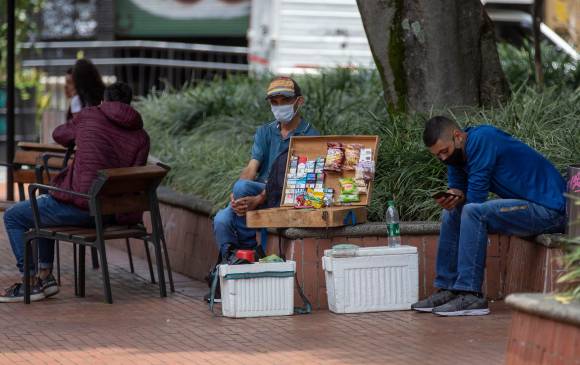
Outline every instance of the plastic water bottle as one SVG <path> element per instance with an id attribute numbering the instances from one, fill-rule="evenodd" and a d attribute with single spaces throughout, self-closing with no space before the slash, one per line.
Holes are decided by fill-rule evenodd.
<path id="1" fill-rule="evenodd" d="M 399 217 L 398 212 L 395 206 L 395 202 L 393 200 L 389 200 L 387 204 L 386 216 L 386 220 L 388 235 L 388 247 L 399 247 L 401 244 Z"/>

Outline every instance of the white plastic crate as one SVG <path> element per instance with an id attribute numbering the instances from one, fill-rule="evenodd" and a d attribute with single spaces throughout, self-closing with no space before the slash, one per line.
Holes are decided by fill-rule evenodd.
<path id="1" fill-rule="evenodd" d="M 287 261 L 278 263 L 260 263 L 241 265 L 221 265 L 219 269 L 223 315 L 227 317 L 252 317 L 293 315 L 294 297 L 294 287 L 295 261 Z"/>
<path id="2" fill-rule="evenodd" d="M 417 301 L 418 295 L 418 261 L 417 248 L 410 246 L 402 246 L 395 248 L 384 247 L 377 247 L 359 248 L 347 250 L 325 250 L 325 254 L 322 258 L 322 263 L 325 274 L 329 309 L 336 313 L 353 313 L 410 309 L 411 304 Z"/>

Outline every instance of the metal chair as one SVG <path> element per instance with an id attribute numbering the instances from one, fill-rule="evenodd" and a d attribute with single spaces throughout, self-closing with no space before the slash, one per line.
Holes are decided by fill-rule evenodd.
<path id="1" fill-rule="evenodd" d="M 44 238 L 70 242 L 79 246 L 79 276 L 78 295 L 83 297 L 85 293 L 85 247 L 93 247 L 97 249 L 101 263 L 101 271 L 105 296 L 108 303 L 113 303 L 106 253 L 105 240 L 128 238 L 146 239 L 154 245 L 160 294 L 161 298 L 167 295 L 166 291 L 163 256 L 165 250 L 165 260 L 168 265 L 168 273 L 171 274 L 167 249 L 165 242 L 156 191 L 161 181 L 167 173 L 167 169 L 159 165 L 146 165 L 148 166 L 101 170 L 94 182 L 88 194 L 79 193 L 41 184 L 29 184 L 29 194 L 33 208 L 35 227 L 27 232 L 25 236 L 25 251 L 24 264 L 27 269 L 31 260 L 31 243 L 33 239 Z M 84 228 L 71 226 L 51 227 L 40 227 L 39 213 L 36 194 L 40 188 L 49 191 L 57 191 L 86 199 L 88 200 L 90 213 L 94 218 L 94 228 Z M 148 233 L 144 225 L 126 226 L 115 225 L 107 226 L 104 222 L 104 216 L 138 212 L 150 212 L 152 230 Z M 25 303 L 30 304 L 30 270 L 25 270 L 24 286 L 25 290 Z"/>

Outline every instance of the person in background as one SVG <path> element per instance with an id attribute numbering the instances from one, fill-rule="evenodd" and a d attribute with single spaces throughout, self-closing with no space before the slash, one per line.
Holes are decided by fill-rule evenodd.
<path id="1" fill-rule="evenodd" d="M 437 253 L 435 286 L 439 291 L 427 298 L 412 305 L 412 309 L 422 312 L 430 312 L 442 316 L 486 315 L 490 312 L 482 291 L 489 232 L 524 237 L 547 233 L 563 232 L 565 227 L 565 181 L 554 165 L 542 155 L 529 146 L 496 127 L 485 125 L 461 129 L 456 122 L 440 115 L 427 121 L 423 135 L 424 143 L 431 153 L 447 166 L 448 184 L 447 197 L 437 198 L 437 203 L 444 209 Z M 499 198 L 488 200 L 489 193 L 495 193 Z"/>
<path id="2" fill-rule="evenodd" d="M 97 106 L 103 101 L 103 95 L 105 88 L 101 75 L 95 65 L 89 59 L 80 59 L 76 61 L 71 73 L 72 83 L 80 104 L 81 109 L 86 107 Z M 73 100 L 71 100 L 71 111 L 74 115 L 75 111 L 72 111 L 72 104 Z"/>
<path id="3" fill-rule="evenodd" d="M 141 116 L 130 104 L 132 100 L 132 90 L 127 84 L 118 82 L 107 87 L 104 93 L 104 102 L 99 105 L 84 108 L 70 121 L 56 128 L 52 138 L 58 143 L 66 147 L 76 146 L 75 158 L 72 165 L 64 170 L 52 180 L 52 185 L 65 190 L 87 194 L 99 170 L 146 165 L 150 144 L 149 136 L 144 129 Z M 27 200 L 14 205 L 4 213 L 4 224 L 19 271 L 22 275 L 26 269 L 30 270 L 34 280 L 31 290 L 31 301 L 37 301 L 54 295 L 60 292 L 56 281 L 51 272 L 54 258 L 54 240 L 38 240 L 38 274 L 36 278 L 34 268 L 25 268 L 23 264 L 24 254 L 24 243 L 23 239 L 25 232 L 34 226 L 33 214 L 30 201 Z M 60 192 L 52 192 L 48 195 L 42 195 L 37 199 L 40 217 L 40 227 L 59 226 L 92 226 L 93 220 L 88 210 L 88 200 Z M 22 302 L 24 289 L 22 283 L 16 283 L 0 294 L 0 302 Z M 132 224 L 140 220 L 142 214 L 125 216 L 122 224 Z"/>
<path id="4" fill-rule="evenodd" d="M 73 71 L 73 68 L 69 68 L 66 73 L 65 78 L 65 96 L 70 102 L 66 115 L 66 122 L 70 121 L 82 108 L 79 96 L 77 95 L 72 75 Z"/>

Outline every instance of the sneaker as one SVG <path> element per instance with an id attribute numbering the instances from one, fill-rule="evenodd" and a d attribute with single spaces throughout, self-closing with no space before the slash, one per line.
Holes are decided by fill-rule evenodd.
<path id="1" fill-rule="evenodd" d="M 220 291 L 216 291 L 214 299 L 214 303 L 220 303 L 222 302 L 221 298 L 221 294 Z M 211 294 L 212 293 L 209 293 L 204 296 L 204 302 L 205 300 L 208 304 L 210 302 Z"/>
<path id="2" fill-rule="evenodd" d="M 44 293 L 46 298 L 48 298 L 55 295 L 59 292 L 59 288 L 56 280 L 53 274 L 49 274 L 46 278 L 43 279 L 39 278 L 37 284 Z"/>
<path id="3" fill-rule="evenodd" d="M 429 297 L 423 300 L 417 302 L 411 305 L 411 309 L 421 312 L 431 312 L 436 307 L 440 306 L 449 302 L 458 296 L 451 291 L 447 290 L 440 290 Z"/>
<path id="4" fill-rule="evenodd" d="M 490 313 L 487 299 L 479 297 L 473 294 L 459 294 L 456 298 L 449 302 L 433 309 L 432 313 L 441 316 L 475 316 L 486 315 Z"/>
<path id="5" fill-rule="evenodd" d="M 10 287 L 6 289 L 4 293 L 0 295 L 0 303 L 24 302 L 24 287 L 22 283 L 15 283 Z M 38 301 L 43 299 L 46 297 L 44 293 L 38 285 L 32 285 L 30 293 L 30 301 Z"/>

